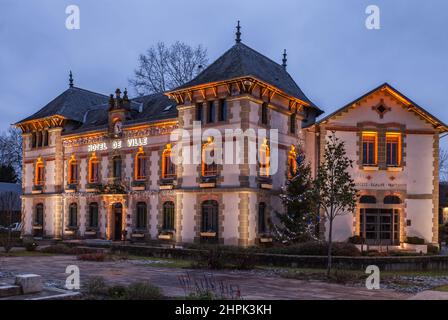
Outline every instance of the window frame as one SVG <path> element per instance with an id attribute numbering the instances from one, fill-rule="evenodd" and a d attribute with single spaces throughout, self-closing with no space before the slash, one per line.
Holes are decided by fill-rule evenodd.
<path id="1" fill-rule="evenodd" d="M 95 153 L 93 153 L 89 160 L 89 167 L 88 182 L 92 184 L 97 183 L 98 183 L 100 179 L 99 176 L 99 170 L 100 170 L 99 166 L 100 162 L 97 157 Z"/>
<path id="2" fill-rule="evenodd" d="M 90 203 L 89 204 L 89 225 L 88 227 L 92 229 L 97 229 L 99 225 L 99 206 L 97 202 L 92 202 Z M 94 218 L 93 220 L 93 216 L 96 216 L 95 220 Z M 95 211 L 91 210 L 95 208 Z M 92 223 L 95 221 L 97 223 Z"/>
<path id="3" fill-rule="evenodd" d="M 367 167 L 372 166 L 378 166 L 378 134 L 377 132 L 369 131 L 363 131 L 361 137 L 361 149 L 362 165 Z M 370 150 L 369 146 L 373 141 L 373 159 L 368 159 L 370 156 Z M 367 143 L 366 147 L 365 156 L 364 153 L 364 144 Z"/>
<path id="4" fill-rule="evenodd" d="M 78 226 L 78 207 L 77 203 L 71 203 L 69 206 L 68 226 L 70 228 L 77 228 Z"/>
<path id="5" fill-rule="evenodd" d="M 146 171 L 146 160 L 147 158 L 145 153 L 142 147 L 141 146 L 135 156 L 134 165 L 135 166 L 134 171 L 134 179 L 138 181 L 142 181 L 145 180 L 147 176 Z"/>
<path id="6" fill-rule="evenodd" d="M 175 229 L 175 205 L 173 201 L 165 201 L 162 206 L 162 230 L 167 231 L 174 231 Z"/>
<path id="7" fill-rule="evenodd" d="M 386 132 L 385 143 L 385 163 L 387 167 L 400 167 L 401 165 L 401 161 L 402 153 L 401 148 L 402 142 L 401 144 L 402 137 L 401 133 L 395 132 Z M 392 144 L 396 146 L 396 163 L 392 163 L 392 159 L 388 158 L 393 156 Z M 390 151 L 389 149 L 388 144 L 391 144 Z M 389 141 L 392 139 L 396 139 L 396 141 Z"/>
<path id="8" fill-rule="evenodd" d="M 147 203 L 142 201 L 136 203 L 136 229 L 141 230 L 146 230 L 147 228 Z"/>
<path id="9" fill-rule="evenodd" d="M 162 153 L 162 179 L 172 179 L 176 178 L 176 166 L 173 162 L 171 158 L 172 147 L 171 144 L 167 144 L 165 148 Z"/>

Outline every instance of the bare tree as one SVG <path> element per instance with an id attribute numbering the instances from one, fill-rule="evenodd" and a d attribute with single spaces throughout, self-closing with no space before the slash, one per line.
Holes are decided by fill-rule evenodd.
<path id="1" fill-rule="evenodd" d="M 328 249 L 327 274 L 329 277 L 331 271 L 332 263 L 333 222 L 336 217 L 354 212 L 356 205 L 357 192 L 354 181 L 349 172 L 349 169 L 352 168 L 353 162 L 346 154 L 345 145 L 343 141 L 337 138 L 333 131 L 325 146 L 324 158 L 319 167 L 315 182 L 316 194 L 316 199 L 320 207 L 324 212 L 324 217 L 327 222 L 329 227 L 328 234 Z"/>
<path id="2" fill-rule="evenodd" d="M 440 149 L 439 156 L 439 178 L 441 182 L 448 182 L 448 151 L 445 149 Z"/>
<path id="3" fill-rule="evenodd" d="M 20 199 L 19 195 L 15 192 L 11 191 L 8 191 L 0 193 L 0 214 L 4 214 L 6 217 L 7 233 L 5 239 L 3 239 L 3 246 L 6 253 L 10 251 L 13 245 L 11 236 L 12 234 L 12 217 L 15 210 L 16 212 L 16 208 L 20 208 Z"/>
<path id="4" fill-rule="evenodd" d="M 164 45 L 166 43 L 160 42 L 148 49 L 145 54 L 141 54 L 138 59 L 138 67 L 134 72 L 134 78 L 129 81 L 139 95 L 163 92 L 181 85 L 193 79 L 208 62 L 207 55 L 207 50 L 200 45 L 194 47 L 179 41 L 170 46 Z"/>
<path id="5" fill-rule="evenodd" d="M 7 166 L 11 166 L 15 171 L 19 183 L 21 181 L 22 163 L 22 138 L 21 131 L 14 127 L 10 127 L 7 131 L 0 134 L 0 164 Z"/>

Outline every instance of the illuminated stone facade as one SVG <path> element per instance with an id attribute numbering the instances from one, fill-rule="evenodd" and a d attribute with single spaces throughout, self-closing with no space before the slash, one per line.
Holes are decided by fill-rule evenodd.
<path id="1" fill-rule="evenodd" d="M 302 145 L 315 172 L 322 154 L 325 138 L 333 131 L 346 142 L 347 151 L 356 163 L 352 173 L 362 196 L 375 196 L 363 199 L 355 213 L 336 219 L 335 238 L 342 241 L 363 231 L 363 236 L 383 238 L 383 243 L 398 244 L 410 235 L 422 237 L 428 242 L 437 242 L 438 135 L 447 128 L 386 84 L 350 105 L 316 123 L 314 119 L 322 113 L 300 90 L 286 71 L 285 65 L 279 65 L 241 43 L 237 44 L 187 85 L 164 94 L 129 99 L 118 90 L 114 96 L 108 97 L 71 86 L 68 90 L 37 113 L 17 124 L 23 131 L 24 152 L 22 216 L 25 236 L 64 239 L 76 238 L 131 239 L 137 241 L 206 242 L 245 246 L 270 241 L 269 225 L 274 219 L 275 211 L 284 212 L 278 195 L 288 176 L 288 158 L 295 146 Z M 191 141 L 173 141 L 171 134 L 177 129 L 182 129 L 192 135 L 194 121 L 202 122 L 203 136 L 202 146 L 216 141 L 208 138 L 218 131 L 224 136 L 225 129 L 278 129 L 278 147 L 275 155 L 279 167 L 273 174 L 259 163 L 248 163 L 250 138 L 259 144 L 259 137 L 249 138 L 243 145 L 244 163 L 224 163 L 206 167 L 203 163 L 174 163 L 168 159 L 174 145 L 191 144 Z M 389 213 L 390 235 L 372 233 L 372 223 L 360 222 L 373 219 L 373 211 L 366 215 L 365 209 L 379 210 L 375 219 L 382 219 L 386 227 Z M 237 64 L 231 59 L 238 59 L 241 64 L 249 59 L 256 70 L 227 70 L 225 66 Z M 370 161 L 367 166 L 364 159 L 365 147 L 373 150 L 366 153 Z M 386 196 L 396 196 L 388 200 L 394 203 L 383 204 Z M 272 143 L 269 133 L 265 143 Z M 224 144 L 223 154 L 230 152 Z M 363 146 L 369 138 L 372 144 Z"/>

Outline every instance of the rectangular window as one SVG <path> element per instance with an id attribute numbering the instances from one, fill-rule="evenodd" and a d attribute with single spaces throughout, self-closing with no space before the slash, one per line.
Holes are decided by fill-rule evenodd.
<path id="1" fill-rule="evenodd" d="M 399 166 L 401 161 L 401 135 L 398 133 L 386 133 L 386 165 L 389 166 Z"/>
<path id="2" fill-rule="evenodd" d="M 372 166 L 376 166 L 377 164 L 377 133 L 373 132 L 365 132 L 363 133 L 362 134 L 362 157 L 363 157 L 362 161 L 363 165 Z"/>
<path id="3" fill-rule="evenodd" d="M 219 121 L 226 121 L 227 119 L 227 103 L 225 99 L 221 99 L 220 101 L 219 99 Z"/>
<path id="4" fill-rule="evenodd" d="M 295 114 L 291 114 L 290 119 L 290 132 L 291 134 L 295 134 L 296 132 L 296 116 Z"/>
<path id="5" fill-rule="evenodd" d="M 262 110 L 261 118 L 262 124 L 268 124 L 268 107 L 267 103 L 263 103 L 262 105 L 262 109 L 261 112 Z"/>
<path id="6" fill-rule="evenodd" d="M 212 123 L 215 122 L 215 116 L 216 114 L 215 109 L 215 105 L 214 101 L 210 101 L 209 103 L 208 101 L 208 116 L 207 121 L 208 123 Z"/>
<path id="7" fill-rule="evenodd" d="M 202 103 L 198 103 L 196 106 L 196 121 L 201 121 L 202 123 L 203 117 L 203 105 Z"/>

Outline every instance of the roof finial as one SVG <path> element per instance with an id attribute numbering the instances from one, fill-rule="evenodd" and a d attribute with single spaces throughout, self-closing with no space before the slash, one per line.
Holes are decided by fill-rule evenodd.
<path id="1" fill-rule="evenodd" d="M 283 61 L 282 65 L 286 70 L 287 62 L 287 53 L 285 48 L 284 50 L 283 56 L 282 63 Z"/>
<path id="2" fill-rule="evenodd" d="M 236 30 L 237 28 L 236 37 L 236 43 L 240 43 L 241 41 L 241 34 L 240 30 L 241 28 L 239 19 L 237 25 Z"/>
<path id="3" fill-rule="evenodd" d="M 69 87 L 72 88 L 73 88 L 74 84 L 73 83 L 73 79 L 72 72 L 70 69 L 69 76 Z"/>

